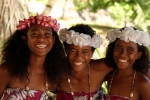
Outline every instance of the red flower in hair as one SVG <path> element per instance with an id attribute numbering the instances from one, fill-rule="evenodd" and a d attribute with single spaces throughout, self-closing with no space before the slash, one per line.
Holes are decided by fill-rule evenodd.
<path id="1" fill-rule="evenodd" d="M 22 20 L 23 21 L 20 20 L 18 25 L 16 26 L 18 30 L 26 29 L 27 25 L 29 28 L 30 26 L 31 21 L 26 19 Z"/>
<path id="2" fill-rule="evenodd" d="M 56 19 L 52 19 L 51 16 L 44 16 L 43 14 L 39 15 L 38 12 L 36 16 L 31 16 L 27 19 L 25 19 L 21 21 L 18 22 L 20 23 L 16 26 L 18 30 L 23 30 L 27 28 L 28 27 L 30 27 L 31 23 L 37 24 L 42 26 L 49 27 L 54 29 L 54 31 L 58 32 L 59 28 L 60 28 L 60 24 L 56 22 L 58 21 Z"/>

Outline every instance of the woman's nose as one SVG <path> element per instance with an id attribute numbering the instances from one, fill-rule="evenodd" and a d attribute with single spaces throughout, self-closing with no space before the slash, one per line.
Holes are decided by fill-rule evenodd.
<path id="1" fill-rule="evenodd" d="M 122 56 L 126 56 L 126 52 L 127 54 L 126 50 L 122 50 L 120 54 Z"/>
<path id="2" fill-rule="evenodd" d="M 76 58 L 81 58 L 82 57 L 82 53 L 81 52 L 77 52 L 76 54 Z"/>
<path id="3" fill-rule="evenodd" d="M 40 34 L 38 37 L 38 40 L 44 40 L 46 38 L 44 34 Z"/>

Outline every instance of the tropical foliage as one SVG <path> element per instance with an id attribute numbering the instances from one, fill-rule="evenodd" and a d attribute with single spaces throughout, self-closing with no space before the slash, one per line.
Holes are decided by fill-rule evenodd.
<path id="1" fill-rule="evenodd" d="M 96 12 L 100 9 L 105 9 L 109 14 L 119 25 L 123 23 L 125 27 L 128 23 L 130 23 L 137 26 L 141 27 L 143 29 L 147 28 L 148 24 L 149 26 L 150 18 L 150 1 L 148 0 L 99 0 L 74 0 L 74 3 L 78 12 L 82 12 L 84 9 L 88 9 L 92 12 Z"/>
<path id="2" fill-rule="evenodd" d="M 138 27 L 138 28 L 142 28 L 143 30 L 147 30 L 150 32 L 150 8 L 150 0 L 74 0 L 75 9 L 80 13 L 82 13 L 84 9 L 89 9 L 90 12 L 92 12 L 96 13 L 99 9 L 103 9 L 107 12 L 108 12 L 110 16 L 114 19 L 116 23 L 113 24 L 120 25 L 126 26 L 129 23 L 134 25 Z M 45 10 L 43 12 L 46 16 L 46 8 L 48 9 L 48 6 L 51 10 L 56 1 L 59 1 L 57 0 L 1 0 L 0 7 L 0 48 L 2 45 L 2 40 L 4 40 L 13 33 L 14 29 L 16 29 L 17 22 L 16 21 L 24 18 L 28 18 L 29 14 L 28 10 L 26 6 L 25 1 L 35 1 L 40 2 L 44 5 L 46 5 L 46 6 Z M 104 54 L 99 51 L 97 48 L 96 50 L 99 57 L 100 58 L 104 57 Z M 104 89 L 104 92 L 107 93 L 107 89 L 106 88 L 107 84 L 106 81 L 103 85 Z M 98 26 L 98 30 L 104 29 L 104 27 L 100 28 Z M 51 95 L 55 97 L 56 96 L 50 93 Z M 64 0 L 65 2 L 70 0 Z M 0 54 L 1 56 L 1 51 Z"/>

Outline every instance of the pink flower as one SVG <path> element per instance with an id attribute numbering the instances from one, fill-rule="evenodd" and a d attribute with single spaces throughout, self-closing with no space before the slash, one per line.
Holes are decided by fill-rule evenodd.
<path id="1" fill-rule="evenodd" d="M 35 24 L 35 22 L 36 20 L 34 16 L 30 16 L 29 19 L 31 22 Z"/>
<path id="2" fill-rule="evenodd" d="M 19 24 L 16 26 L 18 30 L 21 30 L 26 29 L 27 26 L 30 27 L 30 23 L 32 22 L 26 19 L 22 20 L 24 21 L 19 21 Z"/>
<path id="3" fill-rule="evenodd" d="M 39 15 L 38 12 L 36 16 L 31 16 L 27 19 L 25 19 L 21 21 L 18 22 L 20 23 L 16 26 L 18 30 L 21 30 L 26 29 L 26 28 L 31 26 L 31 23 L 37 24 L 42 26 L 49 27 L 54 29 L 54 31 L 58 32 L 59 28 L 60 28 L 60 24 L 56 22 L 58 21 L 56 19 L 52 19 L 51 16 L 44 16 L 43 14 Z"/>

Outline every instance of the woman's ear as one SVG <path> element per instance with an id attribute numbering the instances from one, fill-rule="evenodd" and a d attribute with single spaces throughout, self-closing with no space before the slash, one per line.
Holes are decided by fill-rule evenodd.
<path id="1" fill-rule="evenodd" d="M 22 36 L 22 40 L 23 40 L 25 44 L 27 44 L 27 40 L 25 36 Z"/>
<path id="2" fill-rule="evenodd" d="M 137 57 L 138 60 L 142 55 L 142 52 L 140 52 L 142 51 L 138 52 Z"/>

